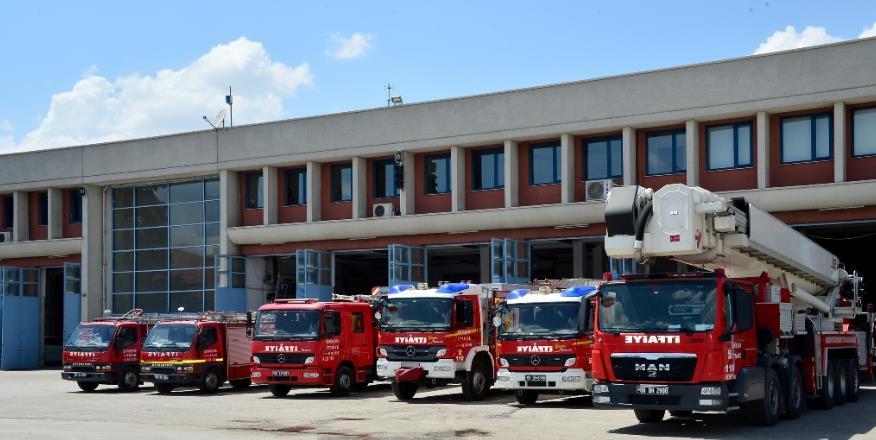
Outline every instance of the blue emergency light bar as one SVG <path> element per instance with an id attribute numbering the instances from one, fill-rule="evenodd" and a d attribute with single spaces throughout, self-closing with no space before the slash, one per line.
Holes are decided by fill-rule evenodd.
<path id="1" fill-rule="evenodd" d="M 597 289 L 593 286 L 574 286 L 566 289 L 561 293 L 561 297 L 582 297 Z"/>

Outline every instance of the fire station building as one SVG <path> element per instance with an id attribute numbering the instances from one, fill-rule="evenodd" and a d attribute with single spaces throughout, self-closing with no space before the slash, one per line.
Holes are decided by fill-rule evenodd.
<path id="1" fill-rule="evenodd" d="M 79 320 L 139 308 L 153 312 L 254 309 L 276 296 L 328 298 L 331 293 L 368 294 L 373 287 L 420 281 L 520 282 L 536 278 L 598 277 L 612 266 L 602 251 L 604 197 L 611 185 L 634 184 L 655 188 L 671 183 L 695 184 L 731 197 L 743 196 L 819 241 L 853 269 L 876 276 L 869 256 L 876 234 L 876 37 L 778 53 L 460 98 L 100 144 L 0 155 L 0 343 L 0 369 L 33 368 L 58 362 L 65 335 Z"/>

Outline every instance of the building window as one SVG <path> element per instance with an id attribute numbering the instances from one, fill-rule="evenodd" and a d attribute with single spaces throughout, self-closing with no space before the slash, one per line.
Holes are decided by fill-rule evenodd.
<path id="1" fill-rule="evenodd" d="M 68 190 L 69 218 L 69 224 L 82 224 L 82 196 L 78 189 Z"/>
<path id="2" fill-rule="evenodd" d="M 876 155 L 876 106 L 870 108 L 853 110 L 852 121 L 853 126 L 852 133 L 852 154 L 855 156 L 861 156 Z"/>
<path id="3" fill-rule="evenodd" d="M 748 122 L 734 124 L 711 126 L 707 128 L 707 153 L 709 170 L 718 170 L 747 167 L 752 166 L 753 142 L 752 124 Z"/>
<path id="4" fill-rule="evenodd" d="M 560 154 L 560 144 L 557 142 L 549 142 L 551 143 L 534 144 L 530 146 L 530 184 L 535 185 L 560 183 L 560 177 L 561 161 Z"/>
<path id="5" fill-rule="evenodd" d="M 257 172 L 252 172 L 246 173 L 245 192 L 246 196 L 245 205 L 247 209 L 260 209 L 264 207 L 263 190 L 263 173 L 259 171 Z"/>
<path id="6" fill-rule="evenodd" d="M 794 163 L 821 160 L 827 160 L 832 158 L 833 140 L 832 114 L 828 113 L 781 118 L 781 163 Z"/>
<path id="7" fill-rule="evenodd" d="M 174 312 L 181 306 L 188 312 L 211 310 L 214 306 L 214 258 L 219 252 L 220 229 L 219 220 L 220 211 L 219 184 L 217 179 L 198 180 L 112 188 L 111 272 L 112 310 L 116 313 L 123 313 L 134 308 L 140 308 L 148 312 Z"/>
<path id="8" fill-rule="evenodd" d="M 285 206 L 303 205 L 307 203 L 307 186 L 306 179 L 307 177 L 306 168 L 297 168 L 295 169 L 289 169 L 285 170 L 286 195 Z"/>
<path id="9" fill-rule="evenodd" d="M 437 155 L 430 155 L 425 157 L 425 194 L 442 194 L 451 192 L 451 183 L 450 154 L 439 154 Z"/>
<path id="10" fill-rule="evenodd" d="M 351 201 L 353 192 L 352 165 L 350 164 L 344 164 L 340 165 L 333 165 L 331 168 L 331 202 L 344 202 Z"/>
<path id="11" fill-rule="evenodd" d="M 48 224 L 48 195 L 46 192 L 38 193 L 37 225 L 44 226 Z"/>
<path id="12" fill-rule="evenodd" d="M 376 160 L 373 162 L 374 166 L 375 184 L 374 190 L 375 192 L 375 198 L 395 197 L 399 195 L 399 191 L 395 184 L 395 162 L 391 159 L 385 160 Z"/>
<path id="13" fill-rule="evenodd" d="M 472 156 L 473 162 L 472 166 L 473 174 L 473 190 L 480 190 L 498 189 L 504 187 L 504 150 L 500 148 L 495 149 L 481 150 L 473 151 Z"/>
<path id="14" fill-rule="evenodd" d="M 3 228 L 9 229 L 13 227 L 13 216 L 14 204 L 12 196 L 3 196 L 2 199 L 2 208 L 3 214 L 2 219 L 3 225 L 2 223 Z"/>
<path id="15" fill-rule="evenodd" d="M 617 136 L 616 137 L 588 140 L 584 142 L 582 156 L 584 159 L 584 180 L 612 179 L 621 178 L 623 173 L 622 168 L 623 164 L 622 145 L 621 137 Z"/>
<path id="16" fill-rule="evenodd" d="M 646 137 L 646 175 L 660 175 L 667 174 L 682 173 L 686 171 L 686 138 L 685 129 L 671 131 L 650 133 Z"/>

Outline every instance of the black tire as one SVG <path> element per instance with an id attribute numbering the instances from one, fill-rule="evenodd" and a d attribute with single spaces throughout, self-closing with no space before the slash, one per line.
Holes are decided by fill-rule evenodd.
<path id="1" fill-rule="evenodd" d="M 836 379 L 836 405 L 843 405 L 846 403 L 848 396 L 848 385 L 847 362 L 844 360 L 838 360 L 833 362 L 834 364 L 834 372 Z"/>
<path id="2" fill-rule="evenodd" d="M 244 378 L 246 379 L 242 379 L 232 380 L 230 382 L 231 386 L 236 390 L 241 390 L 249 388 L 251 384 L 251 379 L 249 378 Z"/>
<path id="3" fill-rule="evenodd" d="M 174 389 L 175 388 L 173 385 L 169 384 L 155 384 L 155 387 L 159 394 L 167 394 L 171 393 Z"/>
<path id="4" fill-rule="evenodd" d="M 287 396 L 291 389 L 290 385 L 281 385 L 273 384 L 269 385 L 269 389 L 272 394 L 276 397 L 282 397 Z"/>
<path id="5" fill-rule="evenodd" d="M 836 386 L 833 362 L 828 362 L 826 374 L 822 378 L 822 388 L 820 391 L 820 395 L 817 401 L 819 407 L 823 409 L 831 409 L 835 405 L 836 397 Z"/>
<path id="6" fill-rule="evenodd" d="M 470 371 L 466 372 L 462 387 L 464 400 L 469 401 L 479 401 L 483 400 L 489 388 L 488 381 L 489 381 L 486 370 L 482 362 L 474 362 Z"/>
<path id="7" fill-rule="evenodd" d="M 537 400 L 539 396 L 538 391 L 534 390 L 516 390 L 515 395 L 517 402 L 524 405 L 529 405 L 534 404 Z"/>
<path id="8" fill-rule="evenodd" d="M 139 374 L 137 370 L 133 368 L 129 368 L 121 372 L 119 376 L 117 384 L 120 391 L 127 392 L 131 392 L 139 390 L 140 381 Z"/>
<path id="9" fill-rule="evenodd" d="M 330 388 L 331 393 L 335 396 L 340 397 L 344 397 L 349 395 L 352 388 L 355 383 L 355 378 L 351 369 L 347 365 L 342 365 L 336 370 L 334 384 Z"/>
<path id="10" fill-rule="evenodd" d="M 203 373 L 199 388 L 202 394 L 215 394 L 224 382 L 224 380 L 219 372 L 215 368 L 211 368 Z"/>
<path id="11" fill-rule="evenodd" d="M 669 411 L 670 416 L 674 417 L 683 418 L 688 418 L 692 417 L 693 413 L 693 411 L 685 410 L 681 411 Z"/>
<path id="12" fill-rule="evenodd" d="M 665 415 L 665 410 L 636 409 L 634 409 L 634 413 L 637 419 L 641 423 L 661 423 Z"/>
<path id="13" fill-rule="evenodd" d="M 793 367 L 791 380 L 785 394 L 785 412 L 784 417 L 788 419 L 797 419 L 805 411 L 806 403 L 806 395 L 801 372 L 798 367 Z"/>
<path id="14" fill-rule="evenodd" d="M 857 360 L 852 359 L 848 361 L 847 372 L 848 391 L 847 398 L 847 402 L 854 402 L 858 401 L 860 394 L 860 374 L 858 368 Z"/>
<path id="15" fill-rule="evenodd" d="M 765 398 L 757 401 L 750 402 L 746 405 L 752 424 L 759 426 L 774 426 L 778 421 L 782 408 L 782 399 L 783 395 L 780 382 L 777 373 L 769 367 L 766 371 L 765 390 Z"/>
<path id="16" fill-rule="evenodd" d="M 397 399 L 402 400 L 411 400 L 416 394 L 419 385 L 415 382 L 398 382 L 394 380 L 391 382 L 391 386 L 393 393 Z"/>
<path id="17" fill-rule="evenodd" d="M 77 382 L 78 387 L 84 392 L 93 392 L 98 387 L 98 383 L 88 382 Z"/>

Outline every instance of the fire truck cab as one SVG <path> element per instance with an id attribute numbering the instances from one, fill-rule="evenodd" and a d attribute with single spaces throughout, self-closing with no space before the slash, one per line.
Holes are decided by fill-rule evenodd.
<path id="1" fill-rule="evenodd" d="M 179 316 L 159 322 L 149 332 L 143 345 L 141 356 L 141 374 L 144 381 L 153 382 L 158 392 L 163 394 L 170 393 L 176 387 L 197 386 L 204 394 L 216 393 L 227 379 L 235 389 L 248 388 L 251 382 L 250 373 L 251 342 L 247 335 L 246 318 L 244 314 L 208 312 L 189 316 Z"/>
<path id="2" fill-rule="evenodd" d="M 346 396 L 354 389 L 362 389 L 375 378 L 375 353 L 377 333 L 371 306 L 364 302 L 319 302 L 315 299 L 280 299 L 259 308 L 254 324 L 252 348 L 253 356 L 252 380 L 258 384 L 267 384 L 272 394 L 279 397 L 284 396 L 294 387 L 329 387 L 333 395 Z"/>

